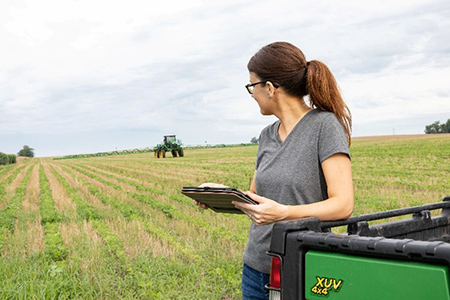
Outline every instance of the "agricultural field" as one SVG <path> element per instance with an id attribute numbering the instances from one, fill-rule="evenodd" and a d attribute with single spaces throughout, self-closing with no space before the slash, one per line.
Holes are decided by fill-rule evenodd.
<path id="1" fill-rule="evenodd" d="M 190 199 L 180 194 L 182 186 L 195 186 L 205 182 L 218 182 L 244 190 L 248 189 L 254 169 L 257 146 L 220 148 L 185 149 L 185 157 L 157 159 L 151 153 L 59 160 L 48 158 L 35 158 L 0 167 L 0 299 L 240 299 L 241 256 L 245 246 L 250 220 L 244 216 L 219 214 L 196 207 Z M 440 201 L 450 194 L 450 135 L 422 135 L 364 138 L 354 139 L 351 147 L 356 205 L 354 215 Z"/>

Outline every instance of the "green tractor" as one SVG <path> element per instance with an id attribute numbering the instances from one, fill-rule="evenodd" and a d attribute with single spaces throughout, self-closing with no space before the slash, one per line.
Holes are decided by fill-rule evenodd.
<path id="1" fill-rule="evenodd" d="M 171 152 L 173 157 L 177 157 L 178 156 L 182 157 L 184 156 L 184 152 L 182 147 L 181 146 L 181 141 L 177 140 L 175 135 L 166 135 L 168 136 L 164 136 L 164 138 L 162 142 L 162 144 L 158 144 L 154 149 L 154 153 L 156 158 L 165 158 L 166 156 L 166 152 Z"/>

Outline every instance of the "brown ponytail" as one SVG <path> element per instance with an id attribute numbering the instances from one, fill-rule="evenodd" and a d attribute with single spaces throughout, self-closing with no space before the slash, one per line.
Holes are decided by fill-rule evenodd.
<path id="1" fill-rule="evenodd" d="M 307 89 L 309 94 L 310 106 L 314 108 L 315 107 L 325 111 L 333 112 L 342 125 L 343 125 L 346 132 L 349 146 L 351 142 L 351 131 L 352 125 L 351 114 L 347 106 L 343 100 L 339 91 L 335 78 L 327 66 L 323 63 L 317 60 L 308 61 L 307 82 Z"/>
<path id="2" fill-rule="evenodd" d="M 300 49 L 289 43 L 285 42 L 276 42 L 268 45 L 259 50 L 250 60 L 247 66 L 249 71 L 254 73 L 263 81 L 271 81 L 274 85 L 282 87 L 285 92 L 293 96 L 301 98 L 309 94 L 310 104 L 311 107 L 334 113 L 339 121 L 344 127 L 349 145 L 351 142 L 351 129 L 352 125 L 351 114 L 347 106 L 341 96 L 335 79 L 328 67 L 320 61 L 314 60 L 307 62 L 303 53 Z"/>

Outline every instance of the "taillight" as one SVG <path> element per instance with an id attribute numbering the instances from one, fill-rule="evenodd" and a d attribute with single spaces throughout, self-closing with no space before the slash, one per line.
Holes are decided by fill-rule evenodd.
<path id="1" fill-rule="evenodd" d="M 281 261 L 280 257 L 276 256 L 272 256 L 271 261 L 270 283 L 270 288 L 280 289 L 281 287 Z"/>

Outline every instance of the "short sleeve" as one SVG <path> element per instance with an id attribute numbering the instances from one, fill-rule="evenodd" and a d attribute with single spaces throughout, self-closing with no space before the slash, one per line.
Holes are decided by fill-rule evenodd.
<path id="1" fill-rule="evenodd" d="M 350 153 L 346 134 L 343 126 L 338 120 L 334 114 L 330 113 L 323 121 L 321 125 L 319 138 L 318 143 L 318 150 L 320 163 L 321 163 L 328 158 L 333 155 L 339 153 L 344 153 L 350 157 Z"/>

